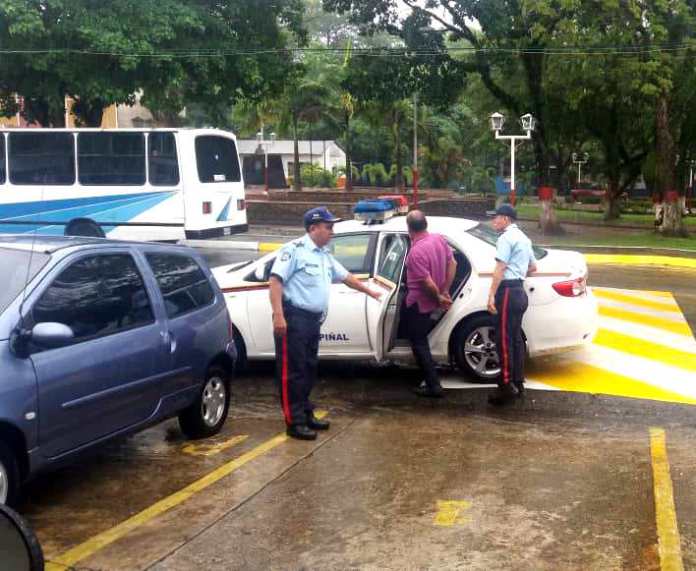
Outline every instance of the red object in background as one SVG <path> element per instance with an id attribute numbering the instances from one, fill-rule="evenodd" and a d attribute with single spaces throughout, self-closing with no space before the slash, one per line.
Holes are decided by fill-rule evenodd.
<path id="1" fill-rule="evenodd" d="M 588 185 L 586 186 L 582 186 L 578 188 L 571 189 L 570 193 L 573 200 L 578 201 L 584 198 L 595 198 L 604 199 L 607 193 L 606 189 L 600 187 L 596 185 Z"/>
<path id="2" fill-rule="evenodd" d="M 377 197 L 380 199 L 389 201 L 393 204 L 395 209 L 399 214 L 403 214 L 408 213 L 408 207 L 409 209 L 408 201 L 406 197 L 402 195 L 382 195 Z"/>
<path id="3" fill-rule="evenodd" d="M 679 199 L 679 194 L 678 192 L 674 190 L 670 190 L 665 193 L 665 202 L 670 203 L 674 203 L 678 201 Z"/>
<path id="4" fill-rule="evenodd" d="M 206 201 L 202 203 L 202 214 L 211 214 L 212 210 L 212 203 L 208 201 Z"/>
<path id="5" fill-rule="evenodd" d="M 413 189 L 414 207 L 417 208 L 418 206 L 418 193 L 419 187 L 418 189 L 419 179 L 419 174 L 418 170 L 414 168 L 413 171 Z"/>
<path id="6" fill-rule="evenodd" d="M 538 194 L 539 200 L 544 201 L 549 201 L 553 199 L 555 191 L 555 187 L 543 186 L 538 187 Z"/>

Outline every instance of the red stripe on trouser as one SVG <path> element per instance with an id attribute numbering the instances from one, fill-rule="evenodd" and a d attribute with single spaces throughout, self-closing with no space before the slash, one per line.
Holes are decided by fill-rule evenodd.
<path id="1" fill-rule="evenodd" d="M 509 288 L 505 288 L 501 320 L 502 332 L 502 346 L 503 360 L 503 383 L 508 385 L 510 376 L 509 365 L 509 358 L 507 340 L 507 326 L 509 295 Z"/>
<path id="2" fill-rule="evenodd" d="M 282 406 L 287 426 L 292 424 L 292 416 L 289 403 L 288 392 L 288 359 L 287 336 L 286 334 L 282 339 L 282 367 L 281 371 L 282 391 Z"/>

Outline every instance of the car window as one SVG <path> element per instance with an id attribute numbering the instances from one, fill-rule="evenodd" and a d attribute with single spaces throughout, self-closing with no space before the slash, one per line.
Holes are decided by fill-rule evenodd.
<path id="1" fill-rule="evenodd" d="M 78 160 L 79 182 L 83 185 L 145 185 L 145 138 L 143 133 L 131 132 L 118 133 L 108 132 L 84 133 L 78 133 Z"/>
<path id="2" fill-rule="evenodd" d="M 258 266 L 244 278 L 245 281 L 252 282 L 264 283 L 269 281 L 272 268 L 275 261 L 275 257 L 273 257 L 266 262 L 259 268 Z"/>
<path id="3" fill-rule="evenodd" d="M 498 239 L 499 235 L 493 228 L 483 224 L 480 224 L 468 230 L 468 233 L 495 247 Z M 537 246 L 533 246 L 534 255 L 537 260 L 544 258 L 548 252 L 543 248 Z"/>
<path id="4" fill-rule="evenodd" d="M 0 184 L 4 184 L 6 180 L 6 169 L 5 146 L 5 134 L 0 132 Z"/>
<path id="5" fill-rule="evenodd" d="M 355 274 L 370 273 L 371 269 L 372 256 L 370 247 L 371 243 L 371 238 L 370 234 L 357 234 L 355 235 L 342 235 L 334 236 L 329 245 L 330 250 L 333 256 L 350 272 Z"/>
<path id="6" fill-rule="evenodd" d="M 149 134 L 148 139 L 148 148 L 149 182 L 155 186 L 160 186 L 177 185 L 180 179 L 177 155 L 176 142 L 174 133 L 168 133 L 154 132 Z"/>
<path id="7" fill-rule="evenodd" d="M 141 276 L 133 259 L 129 254 L 111 254 L 86 257 L 74 262 L 53 281 L 32 309 L 33 323 L 55 322 L 67 325 L 73 330 L 76 341 L 112 334 L 127 329 L 153 322 L 153 314 L 149 298 Z"/>
<path id="8" fill-rule="evenodd" d="M 75 181 L 75 155 L 74 138 L 72 133 L 54 132 L 33 132 L 29 129 L 25 133 L 12 132 L 8 137 L 9 173 L 10 183 L 18 185 L 72 185 Z"/>
<path id="9" fill-rule="evenodd" d="M 380 276 L 394 283 L 398 283 L 400 279 L 405 256 L 408 250 L 409 244 L 407 236 L 399 234 L 386 235 L 382 243 L 377 273 Z"/>
<path id="10" fill-rule="evenodd" d="M 146 258 L 154 274 L 164 299 L 167 316 L 173 318 L 210 304 L 215 300 L 215 293 L 213 287 L 197 262 L 189 256 L 176 254 L 147 253 Z"/>

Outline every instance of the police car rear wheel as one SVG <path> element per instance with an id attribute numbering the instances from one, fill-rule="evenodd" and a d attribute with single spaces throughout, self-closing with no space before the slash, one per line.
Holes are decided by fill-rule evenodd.
<path id="1" fill-rule="evenodd" d="M 467 377 L 471 377 L 474 382 L 490 383 L 496 380 L 500 373 L 500 367 L 498 353 L 495 341 L 495 328 L 493 318 L 484 315 L 480 315 L 460 324 L 454 336 L 453 345 L 453 352 L 456 365 Z"/>
<path id="2" fill-rule="evenodd" d="M 228 376 L 225 370 L 219 367 L 210 367 L 206 379 L 198 398 L 194 404 L 180 413 L 179 422 L 182 432 L 188 437 L 194 439 L 209 437 L 218 433 L 226 421 L 230 403 L 230 396 Z"/>

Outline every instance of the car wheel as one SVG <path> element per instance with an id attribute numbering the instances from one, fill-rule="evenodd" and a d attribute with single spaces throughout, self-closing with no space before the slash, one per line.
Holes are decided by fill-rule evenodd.
<path id="1" fill-rule="evenodd" d="M 241 335 L 235 327 L 233 335 L 233 340 L 235 344 L 236 352 L 237 354 L 235 364 L 235 373 L 238 374 L 244 373 L 248 365 L 246 346 L 244 341 Z"/>
<path id="2" fill-rule="evenodd" d="M 8 505 L 12 506 L 16 504 L 19 494 L 19 477 L 20 479 L 19 468 L 15 455 L 10 448 L 6 446 L 3 442 L 0 442 L 0 504 Z"/>
<path id="3" fill-rule="evenodd" d="M 214 366 L 209 369 L 201 391 L 195 403 L 179 414 L 179 422 L 182 432 L 188 437 L 194 439 L 209 437 L 218 433 L 226 421 L 230 403 L 230 396 L 228 374 L 224 369 Z"/>
<path id="4" fill-rule="evenodd" d="M 105 238 L 105 234 L 102 228 L 92 220 L 86 219 L 74 219 L 68 223 L 63 234 L 67 236 L 90 237 Z"/>
<path id="5" fill-rule="evenodd" d="M 501 370 L 495 338 L 495 320 L 491 317 L 481 315 L 461 323 L 455 333 L 453 341 L 453 351 L 455 362 L 460 371 L 466 375 L 472 377 L 475 382 L 491 383 L 497 380 Z"/>

